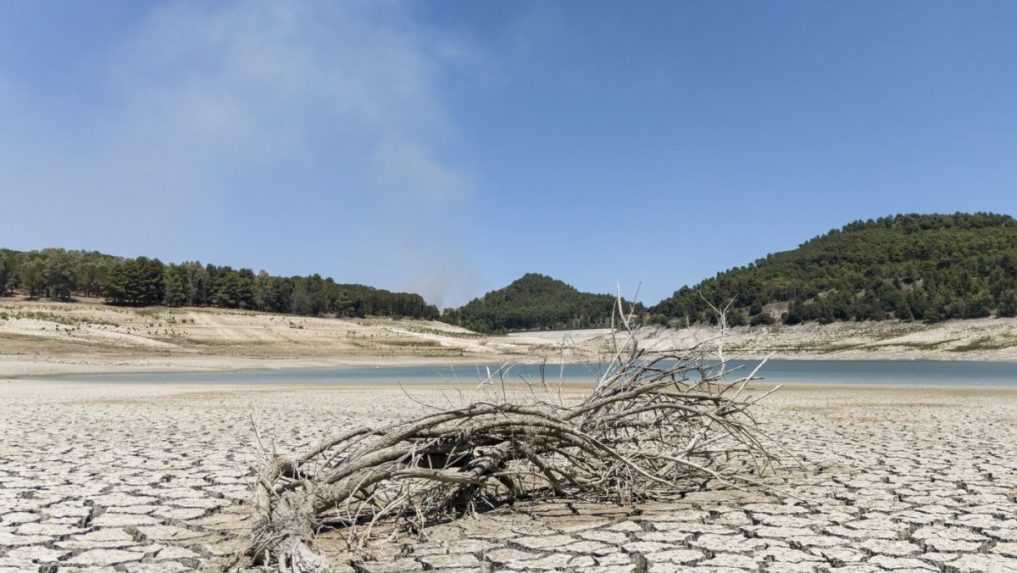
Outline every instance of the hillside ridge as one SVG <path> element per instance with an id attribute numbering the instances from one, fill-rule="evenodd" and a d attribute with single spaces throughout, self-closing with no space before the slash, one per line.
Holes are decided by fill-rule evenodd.
<path id="1" fill-rule="evenodd" d="M 734 301 L 728 319 L 731 324 L 749 324 L 856 321 L 895 319 L 934 322 L 945 320 L 1017 315 L 1017 220 L 1009 216 L 987 213 L 958 213 L 947 215 L 907 214 L 853 222 L 802 243 L 797 249 L 774 253 L 745 266 L 726 270 L 693 286 L 681 288 L 649 311 L 660 321 L 689 324 L 716 320 L 703 298 L 721 304 Z"/>
<path id="2" fill-rule="evenodd" d="M 527 273 L 504 288 L 491 291 L 456 309 L 446 309 L 442 315 L 442 321 L 480 332 L 491 333 L 520 331 L 601 328 L 610 325 L 616 302 L 614 295 L 585 293 L 562 281 L 539 273 Z"/>
<path id="3" fill-rule="evenodd" d="M 93 251 L 54 249 L 23 251 L 0 249 L 0 298 L 16 289 L 31 299 L 42 298 L 67 302 L 77 297 L 104 298 L 107 303 L 117 306 L 208 307 L 262 311 L 293 315 L 349 317 L 382 316 L 436 319 L 440 311 L 416 293 L 395 292 L 359 284 L 337 283 L 334 279 L 316 274 L 304 276 L 276 276 L 243 268 L 237 269 L 192 261 L 174 264 L 147 257 L 124 258 Z"/>

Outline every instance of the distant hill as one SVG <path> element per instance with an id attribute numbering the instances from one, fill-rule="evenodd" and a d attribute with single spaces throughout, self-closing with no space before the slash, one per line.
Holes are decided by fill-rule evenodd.
<path id="1" fill-rule="evenodd" d="M 959 318 L 1017 315 L 1017 220 L 1009 216 L 985 213 L 959 214 L 944 215 L 909 214 L 854 222 L 808 241 L 793 250 L 771 254 L 748 265 L 727 270 L 692 287 L 684 287 L 649 311 L 657 320 L 680 324 L 715 320 L 702 297 L 720 304 L 735 300 L 729 318 L 734 324 L 781 322 L 792 324 L 807 321 L 823 322 L 897 319 L 931 321 Z"/>
<path id="2" fill-rule="evenodd" d="M 442 316 L 443 321 L 484 333 L 535 330 L 595 328 L 609 326 L 616 299 L 613 295 L 584 293 L 566 283 L 541 274 L 528 273 L 504 288 L 490 292 L 471 301 L 459 309 L 447 309 Z"/>
<path id="3" fill-rule="evenodd" d="M 731 325 L 900 319 L 933 322 L 949 319 L 1017 315 L 1017 220 L 1009 216 L 985 213 L 941 215 L 908 214 L 854 222 L 801 244 L 797 249 L 771 254 L 750 264 L 725 271 L 694 286 L 686 286 L 651 308 L 637 307 L 641 319 L 678 326 L 715 321 L 704 298 L 720 306 L 734 300 L 728 319 Z M 52 249 L 23 252 L 0 249 L 0 297 L 15 290 L 30 297 L 69 300 L 76 296 L 102 297 L 112 304 L 130 306 L 213 306 L 305 315 L 439 318 L 438 310 L 417 294 L 392 292 L 356 284 L 342 284 L 318 275 L 285 277 L 193 262 L 170 264 L 143 257 L 129 259 L 93 252 Z M 604 327 L 610 325 L 615 303 L 614 295 L 585 293 L 564 282 L 532 272 L 457 309 L 446 309 L 440 316 L 443 321 L 484 333 Z"/>
<path id="4" fill-rule="evenodd" d="M 252 270 L 188 262 L 172 265 L 148 257 L 122 258 L 96 252 L 49 249 L 23 252 L 0 248 L 0 296 L 17 291 L 30 297 L 69 301 L 78 296 L 105 298 L 108 303 L 123 306 L 203 306 L 253 310 L 311 316 L 327 315 L 346 317 L 383 316 L 437 319 L 440 311 L 417 294 L 394 292 L 357 284 L 343 284 L 318 275 L 282 277 Z"/>

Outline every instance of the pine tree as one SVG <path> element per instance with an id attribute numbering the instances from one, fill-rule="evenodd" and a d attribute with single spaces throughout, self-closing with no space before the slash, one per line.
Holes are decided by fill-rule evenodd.
<path id="1" fill-rule="evenodd" d="M 801 303 L 796 302 L 792 302 L 787 313 L 784 317 L 784 324 L 791 325 L 800 324 L 803 320 Z"/>
<path id="2" fill-rule="evenodd" d="M 291 297 L 289 312 L 293 314 L 302 315 L 308 315 L 312 314 L 313 308 L 312 298 L 304 281 L 299 281 L 293 290 Z"/>
<path id="3" fill-rule="evenodd" d="M 1002 317 L 1017 317 L 1017 290 L 1007 290 L 1001 294 L 997 311 L 997 316 Z"/>
<path id="4" fill-rule="evenodd" d="M 56 300 L 66 301 L 71 299 L 72 291 L 74 284 L 74 278 L 70 259 L 65 252 L 54 253 L 47 257 L 44 272 L 45 289 L 50 297 Z"/>
<path id="5" fill-rule="evenodd" d="M 6 296 L 10 275 L 7 260 L 5 256 L 0 256 L 0 296 Z"/>
<path id="6" fill-rule="evenodd" d="M 108 303 L 118 305 L 127 304 L 127 296 L 128 270 L 126 262 L 122 261 L 113 265 L 108 274 L 103 287 L 103 293 Z"/>
<path id="7" fill-rule="evenodd" d="M 23 288 L 26 289 L 30 298 L 35 298 L 45 293 L 46 288 L 45 273 L 45 264 L 41 258 L 34 258 L 20 265 L 19 272 L 19 280 Z"/>
<path id="8" fill-rule="evenodd" d="M 231 269 L 226 269 L 218 279 L 213 296 L 213 305 L 225 308 L 237 308 L 239 305 L 239 287 L 237 274 Z"/>
<path id="9" fill-rule="evenodd" d="M 180 267 L 174 265 L 170 265 L 165 268 L 164 274 L 165 294 L 164 304 L 173 307 L 186 306 L 189 302 L 189 287 L 185 271 Z"/>
<path id="10" fill-rule="evenodd" d="M 242 269 L 235 275 L 236 293 L 236 303 L 238 308 L 247 309 L 254 309 L 258 307 L 256 300 L 255 289 L 255 277 L 253 273 L 250 269 Z"/>
<path id="11" fill-rule="evenodd" d="M 991 316 L 993 308 L 993 301 L 989 293 L 983 290 L 976 293 L 968 299 L 965 309 L 965 314 L 964 318 L 981 318 Z"/>

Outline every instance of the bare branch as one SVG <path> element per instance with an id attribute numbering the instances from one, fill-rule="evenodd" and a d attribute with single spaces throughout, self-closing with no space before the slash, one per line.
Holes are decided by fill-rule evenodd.
<path id="1" fill-rule="evenodd" d="M 563 394 L 565 344 L 558 384 L 548 384 L 542 363 L 539 383 L 525 378 L 516 383 L 510 379 L 511 363 L 485 371 L 470 403 L 461 395 L 460 403 L 429 413 L 385 427 L 347 430 L 317 445 L 290 461 L 267 451 L 255 425 L 255 438 L 267 458 L 258 478 L 257 518 L 248 546 L 232 565 L 236 568 L 264 564 L 299 573 L 321 571 L 324 563 L 311 549 L 315 533 L 325 527 L 346 527 L 352 544 L 364 542 L 381 521 L 404 520 L 418 530 L 432 520 L 457 516 L 521 496 L 553 496 L 608 500 L 663 499 L 680 492 L 687 479 L 696 477 L 740 487 L 766 487 L 757 477 L 771 470 L 777 458 L 764 443 L 772 443 L 748 411 L 762 398 L 744 394 L 766 360 L 741 379 L 728 383 L 723 343 L 731 301 L 722 308 L 703 298 L 717 314 L 722 333 L 718 343 L 719 368 L 711 366 L 705 349 L 648 352 L 640 347 L 635 302 L 627 309 L 618 289 L 610 358 L 587 395 Z"/>

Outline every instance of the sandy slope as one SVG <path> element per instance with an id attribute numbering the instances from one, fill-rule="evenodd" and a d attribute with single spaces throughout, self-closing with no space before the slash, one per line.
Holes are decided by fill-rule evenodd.
<path id="1" fill-rule="evenodd" d="M 1017 319 L 984 319 L 948 321 L 940 324 L 909 323 L 897 321 L 871 323 L 839 323 L 827 325 L 813 324 L 732 329 L 724 342 L 726 353 L 733 357 L 758 357 L 773 353 L 779 358 L 870 359 L 1017 360 Z M 685 347 L 717 340 L 718 331 L 710 328 L 692 328 L 680 330 L 657 329 L 646 334 L 644 344 L 648 347 Z"/>
<path id="2" fill-rule="evenodd" d="M 0 377 L 47 373 L 140 370 L 223 369 L 406 363 L 558 359 L 565 351 L 565 359 L 591 358 L 603 350 L 609 338 L 606 330 L 525 333 L 502 336 L 485 336 L 438 322 L 412 320 L 311 318 L 217 309 L 118 308 L 91 301 L 72 303 L 38 302 L 0 298 Z M 733 329 L 724 342 L 728 356 L 759 356 L 774 352 L 785 358 L 912 358 L 1017 360 L 1017 319 L 982 319 L 930 325 L 893 322 Z M 700 327 L 680 330 L 650 329 L 643 333 L 644 345 L 652 348 L 685 347 L 703 343 L 714 344 L 719 331 Z"/>
<path id="3" fill-rule="evenodd" d="M 1017 319 L 987 319 L 949 321 L 937 324 L 911 323 L 896 321 L 862 323 L 808 324 L 792 326 L 742 327 L 730 329 L 723 339 L 725 354 L 728 358 L 759 358 L 770 354 L 783 359 L 925 359 L 948 360 L 1017 360 Z M 646 348 L 661 350 L 701 346 L 714 349 L 721 338 L 719 329 L 711 327 L 695 327 L 676 330 L 652 327 L 640 331 L 641 344 Z M 554 346 L 565 342 L 590 350 L 606 344 L 610 336 L 610 330 L 595 330 L 530 333 L 509 335 L 511 339 Z"/>
<path id="4" fill-rule="evenodd" d="M 373 319 L 344 320 L 300 317 L 218 309 L 116 308 L 89 301 L 66 303 L 18 301 L 0 298 L 0 376 L 42 373 L 121 370 L 202 369 L 225 369 L 293 366 L 325 366 L 350 363 L 396 363 L 402 361 L 483 361 L 525 355 L 545 342 L 481 336 L 467 330 L 432 321 Z"/>

